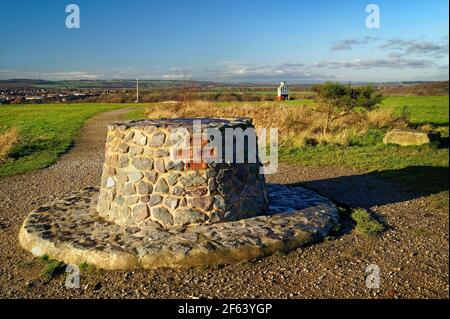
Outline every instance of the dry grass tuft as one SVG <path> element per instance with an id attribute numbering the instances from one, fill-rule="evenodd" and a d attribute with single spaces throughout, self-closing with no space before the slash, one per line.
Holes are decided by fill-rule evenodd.
<path id="1" fill-rule="evenodd" d="M 407 120 L 400 117 L 396 117 L 394 113 L 394 108 L 382 108 L 380 109 L 376 109 L 368 113 L 367 116 L 368 123 L 373 127 L 380 128 L 390 128 L 388 127 L 402 128 L 406 127 L 408 124 Z"/>
<path id="2" fill-rule="evenodd" d="M 0 163 L 4 162 L 7 158 L 11 150 L 19 141 L 19 135 L 16 128 L 12 128 L 2 133 L 0 133 Z"/>
<path id="3" fill-rule="evenodd" d="M 327 134 L 322 133 L 324 115 L 317 111 L 313 106 L 309 107 L 282 104 L 262 103 L 260 105 L 248 104 L 219 106 L 212 102 L 202 101 L 191 101 L 184 103 L 161 103 L 153 105 L 147 108 L 145 114 L 147 118 L 199 117 L 251 117 L 256 128 L 279 128 L 280 143 L 289 146 L 299 146 L 329 143 L 343 145 L 347 143 L 351 137 L 365 134 L 371 128 L 399 127 L 405 124 L 395 116 L 393 110 L 387 109 L 379 109 L 363 114 L 351 114 L 335 121 Z"/>

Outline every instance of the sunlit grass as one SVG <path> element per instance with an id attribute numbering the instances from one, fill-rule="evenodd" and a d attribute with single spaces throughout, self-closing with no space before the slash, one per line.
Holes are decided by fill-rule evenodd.
<path id="1" fill-rule="evenodd" d="M 30 171 L 47 167 L 56 161 L 60 155 L 67 151 L 73 142 L 75 136 L 88 118 L 98 113 L 126 107 L 131 105 L 124 104 L 40 104 L 38 105 L 13 105 L 0 107 L 0 133 L 7 132 L 10 128 L 15 127 L 18 131 L 20 143 L 16 144 L 8 153 L 8 157 L 0 167 L 0 175 L 11 175 Z"/>

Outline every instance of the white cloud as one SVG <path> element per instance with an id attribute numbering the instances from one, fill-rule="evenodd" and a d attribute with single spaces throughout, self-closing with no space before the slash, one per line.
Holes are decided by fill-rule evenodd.
<path id="1" fill-rule="evenodd" d="M 31 79 L 54 80 L 94 80 L 102 78 L 104 76 L 101 74 L 97 74 L 91 73 L 84 71 L 72 71 L 64 72 L 66 71 L 56 72 L 48 72 L 26 71 L 22 71 L 10 69 L 6 70 L 0 70 L 0 79 L 9 79 L 26 78 Z"/>
<path id="2" fill-rule="evenodd" d="M 333 44 L 331 48 L 331 51 L 340 51 L 351 50 L 355 47 L 353 46 L 361 45 L 365 45 L 376 41 L 380 39 L 375 37 L 365 36 L 367 37 L 361 38 L 346 39 L 333 43 Z"/>
<path id="3" fill-rule="evenodd" d="M 70 72 L 58 72 L 46 73 L 42 73 L 41 76 L 43 79 L 56 80 L 64 80 L 68 79 L 73 80 L 94 80 L 99 79 L 103 77 L 103 75 L 96 74 L 92 74 L 84 71 L 72 71 Z"/>
<path id="4" fill-rule="evenodd" d="M 254 80 L 262 80 L 295 79 L 300 80 L 329 78 L 325 75 L 321 74 L 313 74 L 305 70 L 305 64 L 301 63 L 286 63 L 274 65 L 263 65 L 241 64 L 236 62 L 226 61 L 221 61 L 218 69 L 208 70 L 206 72 L 208 78 L 213 78 L 215 77 L 224 80 L 235 80 L 239 81 Z"/>
<path id="5" fill-rule="evenodd" d="M 358 69 L 377 69 L 381 68 L 400 69 L 414 69 L 427 68 L 432 66 L 435 64 L 433 62 L 426 60 L 422 60 L 406 59 L 399 57 L 388 57 L 390 58 L 373 59 L 369 59 L 363 60 L 358 58 L 351 61 L 326 61 L 313 64 L 312 67 L 317 68 L 324 68 L 339 69 L 343 68 Z"/>
<path id="6" fill-rule="evenodd" d="M 449 38 L 447 34 L 440 42 L 434 42 L 427 40 L 407 40 L 400 38 L 383 39 L 367 36 L 363 38 L 358 38 L 346 39 L 333 43 L 330 51 L 347 51 L 352 50 L 357 46 L 363 46 L 372 43 L 382 41 L 382 43 L 377 48 L 390 51 L 389 55 L 392 57 L 395 56 L 397 57 L 409 55 L 428 55 L 438 57 L 448 56 L 449 50 Z"/>
<path id="7" fill-rule="evenodd" d="M 430 55 L 436 57 L 441 57 L 448 56 L 449 52 L 449 41 L 448 35 L 443 38 L 441 42 L 435 42 L 424 40 L 405 40 L 398 38 L 393 38 L 386 41 L 379 48 L 392 50 L 391 54 L 397 54 L 398 56 L 415 55 Z"/>

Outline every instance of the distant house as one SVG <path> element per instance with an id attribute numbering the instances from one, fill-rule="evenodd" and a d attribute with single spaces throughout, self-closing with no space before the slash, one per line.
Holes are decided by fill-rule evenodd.
<path id="1" fill-rule="evenodd" d="M 25 98 L 20 96 L 13 96 L 15 97 L 10 97 L 9 100 L 9 104 L 20 104 L 25 102 Z"/>
<path id="2" fill-rule="evenodd" d="M 36 104 L 42 103 L 43 99 L 43 97 L 41 96 L 28 96 L 24 98 L 27 103 L 31 103 Z"/>
<path id="3" fill-rule="evenodd" d="M 278 87 L 277 94 L 277 99 L 278 101 L 285 100 L 289 100 L 289 90 L 288 86 L 287 86 L 285 81 L 281 82 L 280 81 L 280 86 Z"/>

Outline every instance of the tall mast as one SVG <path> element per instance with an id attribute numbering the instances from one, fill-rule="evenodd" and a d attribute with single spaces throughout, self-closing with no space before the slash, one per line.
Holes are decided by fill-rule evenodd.
<path id="1" fill-rule="evenodd" d="M 136 103 L 139 103 L 139 78 L 137 78 L 136 87 L 136 98 L 137 96 L 136 100 Z"/>

